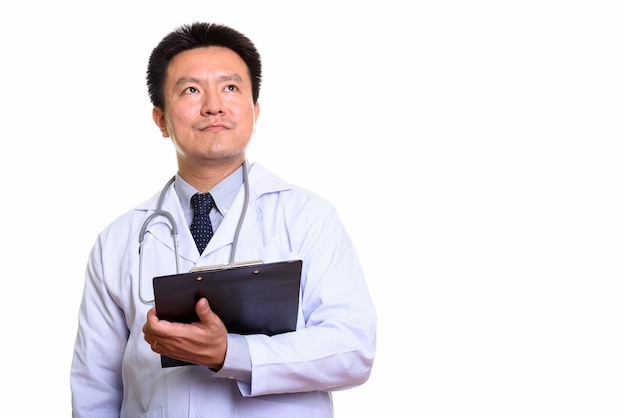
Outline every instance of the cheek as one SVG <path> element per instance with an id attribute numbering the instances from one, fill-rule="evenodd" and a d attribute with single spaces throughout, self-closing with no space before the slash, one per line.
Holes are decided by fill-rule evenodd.
<path id="1" fill-rule="evenodd" d="M 170 121 L 170 125 L 178 129 L 185 128 L 185 125 L 189 125 L 193 121 L 195 117 L 195 112 L 188 108 L 183 109 L 176 109 L 170 112 L 169 117 Z"/>
<path id="2" fill-rule="evenodd" d="M 254 128 L 255 121 L 254 114 L 246 111 L 240 111 L 238 115 L 233 118 L 237 120 L 237 126 L 240 133 L 243 134 L 251 133 Z"/>
<path id="3" fill-rule="evenodd" d="M 250 125 L 251 128 L 253 128 L 256 121 L 256 115 L 253 107 L 241 107 L 241 106 L 233 110 L 232 115 L 238 119 L 243 124 Z"/>

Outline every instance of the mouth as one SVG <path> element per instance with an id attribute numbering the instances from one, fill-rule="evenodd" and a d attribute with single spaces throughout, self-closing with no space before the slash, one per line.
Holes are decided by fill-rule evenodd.
<path id="1" fill-rule="evenodd" d="M 208 124 L 200 124 L 197 128 L 201 131 L 210 132 L 214 132 L 221 131 L 229 129 L 229 128 L 230 127 L 225 124 L 221 123 L 212 123 Z"/>

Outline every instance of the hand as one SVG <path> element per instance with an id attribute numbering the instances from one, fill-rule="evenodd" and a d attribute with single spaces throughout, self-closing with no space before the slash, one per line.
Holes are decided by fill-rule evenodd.
<path id="1" fill-rule="evenodd" d="M 196 304 L 195 309 L 200 321 L 189 324 L 172 322 L 159 319 L 154 306 L 147 312 L 147 319 L 143 329 L 145 341 L 150 344 L 153 351 L 173 358 L 197 364 L 205 365 L 214 370 L 220 369 L 223 365 L 225 358 L 227 346 L 227 330 L 220 318 L 212 311 L 206 298 L 202 298 Z"/>

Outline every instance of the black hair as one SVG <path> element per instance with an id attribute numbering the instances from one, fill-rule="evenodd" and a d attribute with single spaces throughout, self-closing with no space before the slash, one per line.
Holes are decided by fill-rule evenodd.
<path id="1" fill-rule="evenodd" d="M 212 23 L 195 22 L 191 24 L 182 25 L 164 37 L 151 53 L 147 70 L 147 83 L 150 100 L 155 107 L 164 108 L 164 87 L 168 65 L 174 56 L 184 51 L 196 48 L 214 46 L 224 47 L 230 49 L 239 55 L 246 64 L 252 84 L 252 91 L 253 101 L 256 105 L 260 93 L 261 75 L 261 60 L 260 55 L 255 46 L 250 39 L 241 33 L 225 25 Z"/>

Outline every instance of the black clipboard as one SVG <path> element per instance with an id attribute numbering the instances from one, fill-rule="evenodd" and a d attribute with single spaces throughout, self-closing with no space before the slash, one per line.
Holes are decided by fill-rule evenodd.
<path id="1" fill-rule="evenodd" d="M 212 309 L 224 323 L 229 332 L 240 334 L 259 334 L 274 335 L 295 330 L 296 326 L 302 265 L 301 259 L 271 263 L 255 262 L 214 266 L 196 269 L 188 273 L 153 277 L 153 285 L 156 311 L 159 318 L 174 322 L 190 323 L 198 320 L 195 310 L 195 304 L 201 297 L 206 297 Z M 190 363 L 161 355 L 162 368 L 186 365 Z"/>

